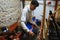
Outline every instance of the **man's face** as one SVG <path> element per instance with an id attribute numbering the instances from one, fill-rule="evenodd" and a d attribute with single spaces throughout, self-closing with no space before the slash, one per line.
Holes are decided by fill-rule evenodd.
<path id="1" fill-rule="evenodd" d="M 35 10 L 36 8 L 36 6 L 31 4 L 30 3 L 30 8 L 31 10 Z"/>

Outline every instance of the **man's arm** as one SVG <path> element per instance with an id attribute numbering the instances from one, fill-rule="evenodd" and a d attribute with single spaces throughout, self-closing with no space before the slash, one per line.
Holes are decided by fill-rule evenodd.
<path id="1" fill-rule="evenodd" d="M 24 22 L 21 22 L 21 25 L 23 29 L 27 32 L 31 31 L 29 30 Z"/>
<path id="2" fill-rule="evenodd" d="M 22 12 L 21 19 L 21 25 L 23 29 L 27 32 L 29 32 L 29 30 L 26 25 L 25 23 L 26 21 L 26 17 L 27 9 L 25 7 Z"/>
<path id="3" fill-rule="evenodd" d="M 38 26 L 35 22 L 31 21 L 30 22 L 31 24 L 38 28 Z"/>
<path id="4" fill-rule="evenodd" d="M 34 33 L 27 28 L 24 22 L 21 22 L 21 24 L 24 30 L 28 32 L 30 35 L 34 36 Z"/>
<path id="5" fill-rule="evenodd" d="M 21 19 L 21 25 L 23 29 L 31 35 L 32 35 L 33 37 L 34 33 L 28 29 L 25 23 L 26 21 L 26 16 L 27 10 L 24 9 L 22 12 Z"/>
<path id="6" fill-rule="evenodd" d="M 26 13 L 28 13 L 28 9 L 26 8 L 24 8 L 22 12 L 21 19 L 21 25 L 23 29 L 31 35 L 34 36 L 34 33 L 28 29 L 25 23 L 26 21 Z"/>

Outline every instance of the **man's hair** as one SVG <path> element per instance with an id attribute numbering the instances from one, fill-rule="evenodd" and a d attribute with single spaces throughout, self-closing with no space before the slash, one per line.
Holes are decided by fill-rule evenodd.
<path id="1" fill-rule="evenodd" d="M 36 5 L 37 8 L 39 5 L 38 1 L 36 0 L 32 0 L 31 3 L 32 5 Z"/>

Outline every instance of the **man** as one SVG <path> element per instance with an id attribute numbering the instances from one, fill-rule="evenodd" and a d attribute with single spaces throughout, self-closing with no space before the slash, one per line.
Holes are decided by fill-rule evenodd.
<path id="1" fill-rule="evenodd" d="M 31 35 L 34 36 L 34 33 L 30 30 L 29 29 L 26 25 L 27 22 L 31 22 L 29 23 L 36 25 L 32 20 L 32 15 L 33 17 L 32 12 L 33 11 L 36 9 L 37 6 L 38 8 L 39 4 L 36 0 L 32 0 L 30 4 L 30 5 L 27 6 L 23 9 L 21 17 L 21 25 L 24 30 Z"/>

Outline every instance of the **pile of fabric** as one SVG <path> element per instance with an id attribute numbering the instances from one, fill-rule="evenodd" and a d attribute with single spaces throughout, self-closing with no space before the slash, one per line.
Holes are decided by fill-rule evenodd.
<path id="1" fill-rule="evenodd" d="M 20 0 L 0 0 L 0 27 L 7 26 L 9 26 L 16 22 L 17 22 L 17 21 L 20 16 L 20 10 L 21 12 L 20 7 Z"/>

